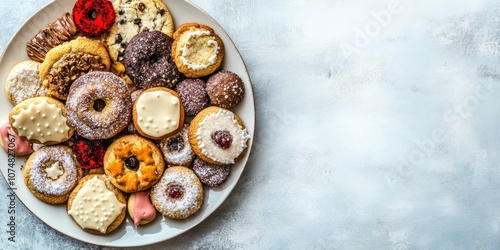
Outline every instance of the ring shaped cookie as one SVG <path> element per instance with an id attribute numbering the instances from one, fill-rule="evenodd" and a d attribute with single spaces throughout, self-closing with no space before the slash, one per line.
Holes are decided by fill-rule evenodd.
<path id="1" fill-rule="evenodd" d="M 71 192 L 77 185 L 79 180 L 83 175 L 72 153 L 71 149 L 65 146 L 45 146 L 34 152 L 28 159 L 24 171 L 24 181 L 31 192 L 39 199 L 47 203 L 54 204 L 58 204 L 66 202 Z"/>
<path id="2" fill-rule="evenodd" d="M 74 82 L 70 89 L 66 106 L 69 124 L 74 127 L 78 134 L 88 139 L 94 140 L 97 139 L 105 139 L 113 137 L 127 125 L 131 116 L 132 103 L 129 90 L 125 82 L 117 76 L 108 72 L 91 72 L 81 77 Z"/>

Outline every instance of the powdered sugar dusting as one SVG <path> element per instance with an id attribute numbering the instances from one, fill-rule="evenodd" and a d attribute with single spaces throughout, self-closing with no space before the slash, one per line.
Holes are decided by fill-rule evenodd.
<path id="1" fill-rule="evenodd" d="M 131 116 L 132 103 L 129 90 L 126 84 L 122 79 L 111 73 L 107 72 L 90 72 L 76 80 L 71 86 L 66 104 L 66 108 L 69 124 L 74 127 L 78 134 L 88 139 L 105 139 L 113 137 L 115 135 L 128 124 Z M 98 112 L 92 108 L 92 104 L 96 99 L 101 99 L 105 101 L 106 105 L 102 111 Z"/>
<path id="2" fill-rule="evenodd" d="M 244 84 L 242 80 L 237 74 L 226 70 L 222 70 L 217 73 L 211 76 L 207 81 L 207 85 L 206 90 L 210 98 L 211 104 L 214 105 L 229 109 L 235 107 L 240 103 L 244 96 L 245 91 Z"/>
<path id="3" fill-rule="evenodd" d="M 189 124 L 184 124 L 182 128 L 179 132 L 174 135 L 161 140 L 157 141 L 157 145 L 161 150 L 167 163 L 173 165 L 178 165 L 187 166 L 193 159 L 195 155 L 189 143 L 188 136 Z M 179 150 L 172 150 L 171 146 L 172 140 L 181 140 L 182 146 Z"/>
<path id="4" fill-rule="evenodd" d="M 167 169 L 158 183 L 153 186 L 151 192 L 151 198 L 152 202 L 158 211 L 170 218 L 176 214 L 178 214 L 183 217 L 186 217 L 198 209 L 202 205 L 197 202 L 203 194 L 203 189 L 199 183 L 198 177 L 189 169 L 181 167 L 173 167 Z M 176 185 L 183 188 L 183 193 L 182 197 L 175 199 L 170 198 L 167 192 L 168 187 Z"/>
<path id="5" fill-rule="evenodd" d="M 197 157 L 194 161 L 192 168 L 195 173 L 203 184 L 212 187 L 218 186 L 226 181 L 230 174 L 232 165 L 217 165 L 206 162 L 201 159 Z"/>
<path id="6" fill-rule="evenodd" d="M 29 173 L 29 180 L 36 191 L 48 195 L 58 196 L 67 194 L 78 184 L 78 176 L 77 165 L 69 150 L 62 146 L 46 146 L 37 150 L 30 158 L 31 161 Z M 59 164 L 63 169 L 63 173 L 58 178 L 54 180 L 47 176 L 45 169 L 51 167 L 55 162 L 59 162 Z"/>
<path id="7" fill-rule="evenodd" d="M 30 98 L 40 96 L 47 96 L 47 89 L 43 86 L 42 81 L 39 75 L 39 67 L 40 63 L 31 61 L 22 61 L 12 68 L 8 76 L 6 84 L 7 84 L 6 89 L 9 96 L 14 105 L 16 105 L 21 102 Z"/>
<path id="8" fill-rule="evenodd" d="M 205 89 L 206 84 L 203 80 L 199 79 L 186 79 L 177 85 L 177 91 L 180 97 L 185 110 L 185 114 L 189 116 L 194 116 L 202 110 L 208 106 L 210 101 L 206 90 Z"/>

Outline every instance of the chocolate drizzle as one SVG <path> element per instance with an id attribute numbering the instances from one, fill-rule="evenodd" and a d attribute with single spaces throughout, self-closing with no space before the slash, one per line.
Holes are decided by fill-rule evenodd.
<path id="1" fill-rule="evenodd" d="M 27 44 L 27 53 L 30 59 L 39 62 L 43 62 L 48 51 L 54 47 L 58 46 L 64 42 L 69 40 L 78 33 L 71 14 L 67 12 L 62 16 L 52 23 L 49 24 L 40 30 L 38 34 L 33 37 Z"/>

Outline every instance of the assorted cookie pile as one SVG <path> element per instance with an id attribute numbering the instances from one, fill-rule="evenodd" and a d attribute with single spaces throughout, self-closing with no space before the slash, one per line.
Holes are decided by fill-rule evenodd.
<path id="1" fill-rule="evenodd" d="M 242 80 L 237 74 L 220 68 L 224 58 L 224 43 L 211 27 L 197 23 L 184 23 L 174 30 L 174 22 L 166 5 L 161 0 L 117 0 L 113 3 L 107 0 L 78 0 L 73 7 L 72 14 L 68 13 L 42 28 L 27 44 L 27 53 L 30 60 L 21 61 L 11 69 L 5 85 L 6 95 L 14 106 L 9 113 L 8 122 L 0 127 L 1 143 L 4 149 L 14 137 L 16 155 L 29 155 L 24 170 L 24 181 L 31 192 L 41 201 L 52 204 L 67 203 L 67 213 L 82 229 L 90 233 L 102 235 L 110 233 L 123 222 L 127 212 L 137 226 L 151 222 L 158 212 L 170 219 L 184 219 L 197 212 L 203 204 L 204 189 L 221 185 L 230 175 L 231 167 L 241 156 L 250 137 L 242 120 L 231 110 L 244 99 L 245 88 Z"/>

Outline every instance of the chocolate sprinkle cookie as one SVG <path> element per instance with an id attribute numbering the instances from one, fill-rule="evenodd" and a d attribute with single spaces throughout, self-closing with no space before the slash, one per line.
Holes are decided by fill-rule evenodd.
<path id="1" fill-rule="evenodd" d="M 182 80 L 183 76 L 178 70 L 172 58 L 171 51 L 171 47 L 173 39 L 163 33 L 156 31 L 150 32 L 143 32 L 135 36 L 130 42 L 125 50 L 124 61 L 126 72 L 139 89 L 146 89 L 154 87 L 162 87 L 173 88 L 176 84 Z"/>

